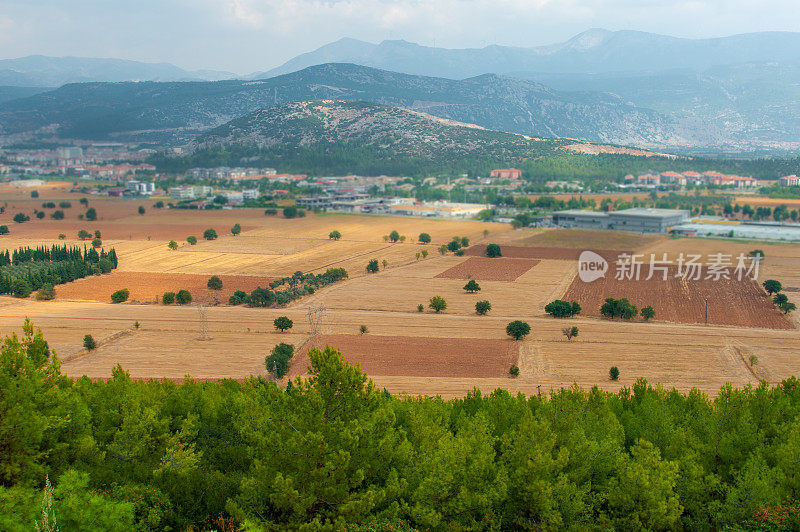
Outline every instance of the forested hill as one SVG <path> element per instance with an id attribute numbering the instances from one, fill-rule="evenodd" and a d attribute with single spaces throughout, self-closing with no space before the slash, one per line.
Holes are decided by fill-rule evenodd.
<path id="1" fill-rule="evenodd" d="M 407 109 L 357 101 L 321 100 L 285 104 L 264 108 L 209 131 L 196 139 L 194 152 L 184 157 L 155 156 L 150 159 L 161 171 L 178 172 L 192 167 L 245 166 L 273 167 L 288 172 L 305 173 L 316 176 L 336 174 L 424 176 L 434 174 L 457 174 L 487 175 L 491 169 L 509 165 L 521 168 L 525 177 L 533 181 L 568 178 L 618 179 L 629 173 L 656 171 L 716 170 L 761 178 L 773 178 L 797 172 L 798 160 L 712 160 L 697 158 L 611 154 L 589 155 L 577 153 L 565 148 L 573 142 L 565 139 L 534 138 L 484 129 Z"/>
<path id="2" fill-rule="evenodd" d="M 443 530 L 797 530 L 800 525 L 800 483 L 797 476 L 800 453 L 800 384 L 794 377 L 771 389 L 766 383 L 738 391 L 726 385 L 713 400 L 696 390 L 686 394 L 654 388 L 641 381 L 617 393 L 571 388 L 528 398 L 499 390 L 486 397 L 475 391 L 462 399 L 396 398 L 380 390 L 337 352 L 310 350 L 310 378 L 282 386 L 267 380 L 200 382 L 135 381 L 118 365 L 108 382 L 66 378 L 43 336 L 26 323 L 22 337 L 6 338 L 0 347 L 0 531 L 32 530 L 44 511 L 64 531 L 261 530 L 390 531 Z M 53 497 L 48 505 L 41 503 L 46 492 Z M 46 490 L 46 478 L 55 488 Z"/>

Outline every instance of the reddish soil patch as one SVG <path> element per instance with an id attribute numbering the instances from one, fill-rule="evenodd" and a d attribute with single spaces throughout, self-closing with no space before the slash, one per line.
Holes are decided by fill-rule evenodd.
<path id="1" fill-rule="evenodd" d="M 500 245 L 503 258 L 566 260 L 572 260 L 577 261 L 583 249 L 577 249 L 550 247 L 535 247 Z M 623 253 L 632 253 L 628 251 L 607 250 L 587 248 L 603 257 L 609 261 L 616 261 L 619 255 Z M 485 255 L 486 245 L 477 245 L 468 247 L 464 255 L 484 257 Z"/>
<path id="2" fill-rule="evenodd" d="M 464 338 L 436 338 L 389 336 L 324 335 L 319 339 L 318 346 L 328 345 L 342 352 L 345 359 L 352 364 L 360 364 L 361 370 L 370 375 L 385 376 L 457 377 L 499 377 L 507 375 L 511 365 L 518 362 L 518 343 L 507 340 L 499 340 Z M 291 361 L 290 376 L 305 374 L 309 363 L 307 352 L 310 347 L 306 345 Z"/>
<path id="3" fill-rule="evenodd" d="M 606 298 L 627 298 L 640 309 L 651 305 L 655 311 L 655 319 L 680 323 L 705 323 L 705 307 L 708 300 L 708 324 L 779 329 L 794 329 L 792 323 L 776 308 L 757 282 L 747 278 L 740 280 L 731 272 L 730 279 L 705 279 L 706 271 L 702 272 L 699 280 L 676 278 L 677 267 L 669 266 L 667 279 L 663 281 L 663 274 L 656 272 L 652 279 L 646 280 L 650 266 L 642 266 L 640 280 L 616 280 L 616 264 L 610 264 L 607 276 L 586 284 L 576 276 L 563 298 L 568 301 L 578 301 L 582 308 L 582 315 L 601 317 L 600 308 Z"/>
<path id="4" fill-rule="evenodd" d="M 505 258 L 471 257 L 461 263 L 435 276 L 437 278 L 486 280 L 491 281 L 513 281 L 539 263 L 540 260 Z"/>
<path id="5" fill-rule="evenodd" d="M 218 291 L 207 289 L 207 283 L 210 276 L 203 275 L 157 273 L 115 271 L 109 274 L 89 277 L 55 287 L 57 299 L 63 300 L 68 299 L 110 302 L 110 297 L 113 292 L 125 288 L 130 291 L 129 301 L 151 303 L 160 302 L 162 294 L 169 291 L 176 292 L 182 289 L 188 290 L 195 299 L 216 297 L 220 304 L 227 304 L 229 297 L 237 290 L 251 291 L 258 286 L 266 287 L 273 278 L 244 276 L 219 276 L 223 283 L 223 289 Z"/>

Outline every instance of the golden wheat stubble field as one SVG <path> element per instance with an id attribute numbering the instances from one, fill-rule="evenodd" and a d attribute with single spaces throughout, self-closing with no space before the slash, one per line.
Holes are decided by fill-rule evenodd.
<path id="1" fill-rule="evenodd" d="M 223 306 L 205 308 L 131 304 L 114 305 L 97 301 L 109 281 L 86 279 L 57 289 L 56 301 L 41 302 L 0 297 L 0 333 L 18 332 L 24 317 L 30 317 L 62 359 L 66 374 L 104 379 L 118 363 L 138 378 L 240 378 L 265 374 L 263 358 L 276 343 L 287 342 L 302 350 L 331 338 L 353 349 L 348 359 L 373 370 L 376 383 L 394 393 L 462 395 L 474 387 L 487 391 L 500 387 L 531 394 L 574 383 L 613 390 L 642 378 L 684 391 L 694 387 L 713 394 L 727 381 L 741 386 L 763 378 L 775 383 L 798 372 L 799 331 L 677 324 L 658 321 L 626 323 L 584 317 L 557 321 L 544 315 L 544 304 L 565 295 L 577 272 L 575 261 L 543 258 L 530 264 L 515 280 L 479 280 L 481 291 L 468 295 L 462 288 L 471 275 L 466 256 L 440 255 L 436 248 L 455 236 L 471 238 L 472 243 L 538 247 L 614 249 L 642 252 L 717 252 L 761 247 L 767 254 L 761 271 L 791 287 L 799 286 L 800 247 L 740 244 L 721 241 L 560 230 L 513 230 L 506 225 L 408 218 L 346 215 L 315 215 L 289 220 L 252 210 L 194 211 L 155 210 L 146 202 L 146 215 L 137 215 L 138 202 L 89 200 L 104 215 L 97 222 L 66 220 L 77 227 L 101 231 L 105 245 L 117 248 L 125 283 L 146 271 L 148 283 L 162 275 L 171 282 L 189 275 L 195 285 L 206 276 L 219 275 L 231 285 L 247 279 L 270 279 L 301 271 L 323 272 L 330 267 L 346 267 L 351 278 L 277 310 Z M 25 224 L 9 224 L 12 232 L 0 241 L 7 247 L 58 242 L 59 222 L 33 220 Z M 504 326 L 513 319 L 527 320 L 533 333 L 522 342 L 510 341 Z M 325 308 L 318 337 L 311 339 L 306 313 Z M 204 228 L 214 228 L 221 238 L 191 246 L 184 239 L 191 234 L 201 238 Z M 279 315 L 287 315 L 296 323 L 290 333 L 276 333 L 271 322 Z M 437 314 L 426 306 L 433 295 L 445 297 L 448 309 Z M 475 316 L 474 305 L 477 300 L 489 300 L 493 307 L 488 316 Z M 83 335 L 92 334 L 100 343 L 92 353 L 82 352 Z M 580 335 L 568 342 L 560 330 L 567 325 L 580 327 Z M 407 237 L 404 243 L 393 244 L 383 241 L 392 229 Z M 431 357 L 435 374 L 420 374 L 419 362 Z M 366 275 L 365 266 L 371 258 L 380 261 L 380 273 Z M 421 231 L 431 234 L 434 243 L 424 246 L 413 243 Z M 503 366 L 516 359 L 520 376 L 512 379 Z M 622 370 L 619 382 L 608 381 L 608 369 L 614 364 Z M 291 373 L 304 374 L 304 357 L 299 355 Z M 326 238 L 334 228 L 344 235 L 338 242 Z M 479 349 L 463 349 L 470 339 L 481 340 Z M 237 222 L 244 232 L 235 238 L 228 231 Z M 169 239 L 181 243 L 177 251 L 167 249 Z M 202 321 L 206 321 L 207 338 L 199 339 Z M 360 326 L 366 326 L 368 339 L 359 338 Z M 469 375 L 469 367 L 483 368 L 479 375 Z M 749 364 L 751 354 L 759 359 L 755 368 Z M 82 243 L 70 234 L 66 241 Z M 413 362 L 414 372 L 402 369 Z M 552 256 L 573 256 L 555 251 Z M 415 255 L 425 249 L 428 257 Z M 797 303 L 797 293 L 788 294 Z"/>

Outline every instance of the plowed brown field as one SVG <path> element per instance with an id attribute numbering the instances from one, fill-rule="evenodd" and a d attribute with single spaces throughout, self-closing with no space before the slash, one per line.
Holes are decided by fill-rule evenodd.
<path id="1" fill-rule="evenodd" d="M 322 335 L 317 342 L 307 344 L 291 361 L 290 376 L 305 374 L 309 363 L 307 352 L 313 346 L 320 347 L 328 345 L 342 352 L 345 359 L 352 364 L 360 364 L 362 370 L 371 375 L 397 375 L 421 377 L 500 377 L 508 374 L 510 366 L 517 363 L 519 343 L 508 340 L 461 338 L 429 338 L 397 336 L 349 335 Z"/>
<path id="2" fill-rule="evenodd" d="M 649 280 L 644 280 L 647 276 L 646 268 L 642 268 L 641 280 L 617 280 L 616 275 L 616 266 L 612 264 L 606 276 L 590 283 L 585 283 L 576 276 L 563 298 L 568 301 L 577 301 L 582 307 L 581 315 L 600 316 L 600 308 L 606 298 L 627 298 L 640 309 L 645 306 L 653 306 L 656 319 L 680 323 L 706 323 L 706 301 L 708 306 L 708 324 L 779 329 L 792 329 L 793 325 L 774 305 L 755 280 L 744 278 L 738 281 L 733 274 L 730 279 L 705 279 L 706 273 L 702 273 L 700 281 L 676 277 L 677 267 L 670 265 L 666 281 L 659 272 Z"/>
<path id="3" fill-rule="evenodd" d="M 174 292 L 183 289 L 189 290 L 195 300 L 216 297 L 220 304 L 227 304 L 229 298 L 237 290 L 251 291 L 258 286 L 266 287 L 273 278 L 249 276 L 219 276 L 223 283 L 223 290 L 211 290 L 206 287 L 210 276 L 203 275 L 115 271 L 109 274 L 89 277 L 56 287 L 56 298 L 63 300 L 83 300 L 103 302 L 110 302 L 110 297 L 113 292 L 125 288 L 130 291 L 129 302 L 160 302 L 162 294 L 169 291 Z"/>
<path id="4" fill-rule="evenodd" d="M 509 245 L 500 245 L 501 249 L 502 257 L 509 258 L 543 259 L 558 260 L 572 260 L 577 261 L 580 254 L 583 250 L 574 248 L 542 247 L 513 246 Z M 631 254 L 631 251 L 623 251 L 586 248 L 591 250 L 610 261 L 616 261 L 619 255 L 623 253 Z M 468 256 L 485 256 L 486 245 L 475 245 L 469 247 L 464 253 Z"/>
<path id="5" fill-rule="evenodd" d="M 504 258 L 472 257 L 455 266 L 450 268 L 435 276 L 437 278 L 486 280 L 493 281 L 514 281 L 539 263 L 539 260 Z"/>

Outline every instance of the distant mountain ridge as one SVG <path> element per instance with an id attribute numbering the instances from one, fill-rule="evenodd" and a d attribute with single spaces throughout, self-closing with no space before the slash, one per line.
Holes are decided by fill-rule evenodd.
<path id="1" fill-rule="evenodd" d="M 250 79 L 261 79 L 288 73 L 319 64 L 336 62 L 351 63 L 403 73 L 461 79 L 488 73 L 513 75 L 518 72 L 594 74 L 616 72 L 644 72 L 683 69 L 702 71 L 716 66 L 753 62 L 800 62 L 800 33 L 784 32 L 764 32 L 705 39 L 688 39 L 629 30 L 613 31 L 593 28 L 562 43 L 530 48 L 493 45 L 482 48 L 452 49 L 430 47 L 400 40 L 387 40 L 377 44 L 345 38 L 300 55 L 275 68 L 251 75 Z"/>
<path id="2" fill-rule="evenodd" d="M 53 57 L 39 55 L 32 55 L 27 57 L 0 60 L 0 85 L 27 87 L 56 87 L 69 83 L 94 82 L 155 81 L 212 81 L 235 78 L 236 74 L 208 70 L 188 71 L 167 63 L 149 63 L 127 60 L 108 58 Z"/>

